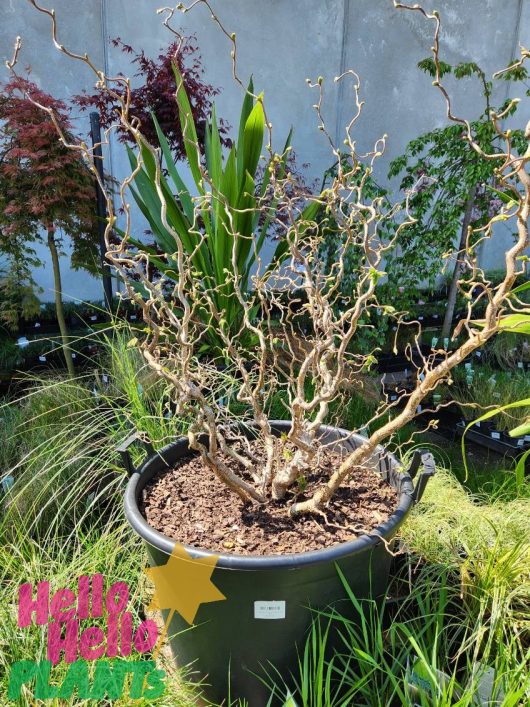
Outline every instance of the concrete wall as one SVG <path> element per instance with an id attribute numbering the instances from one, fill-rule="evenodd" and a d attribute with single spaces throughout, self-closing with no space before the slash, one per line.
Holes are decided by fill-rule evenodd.
<path id="1" fill-rule="evenodd" d="M 361 149 L 370 149 L 376 138 L 388 133 L 387 153 L 378 167 L 378 179 L 384 183 L 388 161 L 402 152 L 411 137 L 445 123 L 444 103 L 428 77 L 417 71 L 416 63 L 430 54 L 432 28 L 417 14 L 396 11 L 388 0 L 211 0 L 226 28 L 237 33 L 240 77 L 245 81 L 252 72 L 257 90 L 264 90 L 276 144 L 281 145 L 291 124 L 295 130 L 293 143 L 300 162 L 310 163 L 309 174 L 319 178 L 332 161 L 327 142 L 316 128 L 317 123 L 312 106 L 316 97 L 304 80 L 322 75 L 326 81 L 325 118 L 335 140 L 340 141 L 353 108 L 351 90 L 347 82 L 333 83 L 333 77 L 351 67 L 361 76 L 365 111 L 356 131 Z M 87 51 L 99 66 L 106 67 L 111 74 L 130 70 L 125 57 L 106 43 L 107 37 L 119 37 L 153 55 L 172 38 L 156 13 L 160 0 L 53 0 L 60 27 L 60 40 L 76 51 Z M 442 55 L 450 63 L 475 59 L 488 73 L 503 67 L 517 53 L 519 42 L 530 46 L 530 0 L 437 0 L 443 22 Z M 37 13 L 25 0 L 0 0 L 0 59 L 8 58 L 16 35 L 24 37 L 21 65 L 32 64 L 34 79 L 46 89 L 63 98 L 91 87 L 93 80 L 85 66 L 62 57 L 51 45 L 48 18 Z M 223 90 L 217 101 L 218 113 L 237 126 L 242 91 L 231 77 L 230 45 L 202 6 L 187 14 L 175 16 L 174 24 L 186 34 L 195 33 L 202 52 L 206 80 Z M 71 296 L 86 299 L 99 298 L 101 290 L 99 283 L 84 275 L 72 273 L 64 262 L 64 290 Z M 478 86 L 471 80 L 455 85 L 457 111 L 473 119 L 480 105 Z M 499 256 L 510 239 L 509 233 L 499 233 L 496 242 L 486 245 L 482 263 L 487 267 L 499 267 Z M 127 169 L 122 146 L 113 144 L 108 159 L 117 177 Z M 51 299 L 50 267 L 38 271 L 37 278 Z M 77 123 L 80 132 L 88 132 L 88 119 L 85 115 Z M 512 89 L 507 83 L 501 90 L 508 92 Z M 144 229 L 138 218 L 138 233 Z"/>

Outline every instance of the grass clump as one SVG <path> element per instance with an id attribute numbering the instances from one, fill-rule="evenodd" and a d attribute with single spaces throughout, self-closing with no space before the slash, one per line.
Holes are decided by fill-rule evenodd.
<path id="1" fill-rule="evenodd" d="M 512 707 L 530 702 L 530 497 L 492 501 L 474 496 L 464 489 L 449 471 L 441 469 L 428 485 L 424 497 L 402 529 L 401 540 L 409 555 L 402 555 L 387 595 L 382 602 L 358 601 L 349 589 L 346 578 L 342 577 L 349 599 L 348 610 L 317 612 L 310 632 L 300 651 L 298 664 L 291 675 L 280 675 L 272 666 L 264 679 L 270 690 L 289 707 L 331 707 L 387 705 L 452 707 L 478 707 L 485 704 Z"/>
<path id="2" fill-rule="evenodd" d="M 492 674 L 492 699 L 505 706 L 527 703 L 530 699 L 528 679 L 530 670 L 530 485 L 504 487 L 509 474 L 495 476 L 489 493 L 471 495 L 450 472 L 441 469 L 429 484 L 423 498 L 402 530 L 402 539 L 411 556 L 404 576 L 396 578 L 384 603 L 359 602 L 351 595 L 349 617 L 321 611 L 291 676 L 279 675 L 271 668 L 267 680 L 271 690 L 291 707 L 325 707 L 337 705 L 428 704 L 409 687 L 411 672 L 418 668 L 433 691 L 431 705 L 472 705 L 485 671 Z M 166 388 L 148 372 L 135 348 L 127 346 L 133 332 L 124 330 L 103 335 L 104 347 L 99 375 L 86 374 L 72 380 L 54 377 L 26 379 L 26 390 L 18 401 L 1 406 L 2 442 L 0 446 L 1 480 L 13 479 L 0 500 L 0 695 L 6 695 L 10 665 L 18 659 L 42 659 L 46 649 L 42 627 L 20 630 L 16 625 L 16 595 L 20 583 L 52 580 L 53 588 L 73 587 L 80 575 L 101 572 L 112 581 L 124 580 L 131 588 L 130 606 L 138 619 L 149 600 L 142 573 L 147 561 L 142 545 L 125 523 L 122 513 L 122 492 L 127 479 L 114 448 L 134 429 L 157 448 L 183 432 L 186 422 L 175 418 Z M 194 704 L 193 694 L 162 654 L 160 667 L 167 668 L 166 693 L 153 704 L 182 707 Z M 352 393 L 347 405 L 336 404 L 337 424 L 359 428 L 376 403 Z M 218 375 L 222 388 L 210 393 L 232 400 L 231 374 Z M 274 416 L 280 417 L 285 408 L 279 395 L 274 401 Z M 28 692 L 19 704 L 36 704 Z M 140 461 L 144 453 L 137 449 L 135 463 Z M 338 636 L 332 648 L 329 636 Z M 85 704 L 75 698 L 67 704 Z M 112 704 L 129 704 L 125 698 Z"/>
<path id="3" fill-rule="evenodd" d="M 0 702 L 7 694 L 10 666 L 18 660 L 42 660 L 46 658 L 45 626 L 17 627 L 17 592 L 21 583 L 50 580 L 52 593 L 63 586 L 76 590 L 78 576 L 102 573 L 107 577 L 107 585 L 117 581 L 126 581 L 131 591 L 128 609 L 134 612 L 134 626 L 139 623 L 149 599 L 143 573 L 148 561 L 143 545 L 124 520 L 121 496 L 127 480 L 115 448 L 133 429 L 157 446 L 165 444 L 182 430 L 182 422 L 167 414 L 170 402 L 162 389 L 148 377 L 136 351 L 126 346 L 131 333 L 123 331 L 106 336 L 100 375 L 86 374 L 73 379 L 54 376 L 28 377 L 24 378 L 24 392 L 18 400 L 4 403 L 0 408 L 2 425 L 0 510 Z M 185 707 L 195 703 L 192 694 L 168 659 L 161 655 L 159 667 L 167 671 L 165 694 L 155 701 L 137 700 L 135 704 Z M 94 703 L 73 698 L 69 700 L 47 700 L 41 704 L 80 705 Z M 28 690 L 17 703 L 26 706 L 39 704 Z M 60 682 L 66 671 L 64 662 L 52 669 L 56 682 Z M 129 697 L 111 702 L 121 706 L 130 704 Z M 133 450 L 137 464 L 146 452 Z M 128 660 L 142 657 L 133 651 Z M 88 625 L 98 624 L 90 618 Z"/>

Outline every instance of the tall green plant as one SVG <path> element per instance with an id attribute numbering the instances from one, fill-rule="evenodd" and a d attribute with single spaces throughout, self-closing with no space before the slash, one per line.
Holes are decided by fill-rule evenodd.
<path id="1" fill-rule="evenodd" d="M 278 203 L 271 194 L 271 179 L 284 177 L 291 138 L 290 132 L 281 154 L 272 154 L 261 175 L 260 165 L 265 133 L 265 117 L 261 94 L 255 98 L 252 78 L 242 104 L 237 140 L 224 155 L 215 108 L 205 129 L 204 148 L 200 146 L 191 106 L 178 68 L 174 65 L 178 88 L 176 96 L 187 159 L 196 192 L 193 196 L 178 171 L 168 142 L 154 114 L 153 119 L 161 149 L 166 174 L 161 171 L 149 149 L 144 145 L 137 155 L 128 147 L 129 160 L 135 173 L 134 187 L 130 187 L 136 202 L 148 222 L 162 256 L 155 250 L 135 240 L 135 246 L 147 253 L 151 263 L 159 269 L 169 283 L 176 283 L 177 235 L 192 262 L 197 286 L 209 294 L 209 305 L 205 302 L 198 312 L 205 328 L 204 345 L 218 351 L 223 345 L 212 319 L 211 304 L 221 316 L 232 334 L 238 332 L 242 323 L 242 309 L 236 295 L 234 280 L 247 298 L 251 298 L 251 272 L 256 263 L 263 255 L 263 250 Z M 273 252 L 270 262 L 271 269 L 278 265 L 287 249 L 281 240 Z M 195 204 L 201 205 L 199 218 Z M 314 211 L 316 206 L 312 203 L 308 210 Z"/>

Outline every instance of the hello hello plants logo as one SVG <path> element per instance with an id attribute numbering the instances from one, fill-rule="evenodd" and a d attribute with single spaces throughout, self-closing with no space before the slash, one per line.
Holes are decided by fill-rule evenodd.
<path id="1" fill-rule="evenodd" d="M 33 691 L 34 699 L 70 699 L 75 693 L 79 699 L 100 700 L 126 697 L 154 699 L 163 695 L 165 672 L 156 668 L 155 660 L 166 636 L 173 614 L 177 611 L 191 626 L 201 603 L 226 599 L 210 579 L 218 559 L 214 556 L 194 559 L 177 543 L 166 564 L 144 570 L 155 584 L 155 592 L 148 610 L 167 610 L 168 614 L 163 630 L 159 633 L 157 624 L 151 619 L 145 619 L 135 626 L 132 613 L 128 611 L 129 587 L 124 581 L 115 582 L 105 592 L 105 578 L 102 574 L 84 575 L 77 580 L 77 593 L 67 588 L 60 588 L 52 594 L 49 581 L 41 581 L 35 587 L 30 583 L 21 584 L 18 591 L 18 626 L 22 631 L 33 625 L 46 627 L 46 660 L 21 660 L 11 665 L 8 692 L 9 700 L 19 699 L 24 685 Z M 63 660 L 68 666 L 59 685 L 54 670 Z M 83 623 L 99 619 L 98 625 L 84 627 Z"/>

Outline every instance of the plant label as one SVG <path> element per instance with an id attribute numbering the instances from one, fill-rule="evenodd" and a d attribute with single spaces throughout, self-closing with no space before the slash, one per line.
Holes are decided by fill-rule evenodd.
<path id="1" fill-rule="evenodd" d="M 44 362 L 46 362 L 46 356 L 42 355 L 39 356 L 39 361 Z"/>
<path id="2" fill-rule="evenodd" d="M 473 676 L 478 676 L 478 683 L 476 689 L 476 696 L 480 702 L 480 705 L 484 706 L 492 704 L 500 704 L 505 695 L 502 688 L 495 690 L 495 672 L 493 668 L 480 662 L 476 662 L 473 667 Z"/>
<path id="3" fill-rule="evenodd" d="M 525 442 L 525 440 L 523 439 L 518 439 L 517 442 L 517 446 L 519 447 L 524 446 Z"/>
<path id="4" fill-rule="evenodd" d="M 254 619 L 265 619 L 269 620 L 274 619 L 284 619 L 286 614 L 286 601 L 254 601 Z"/>
<path id="5" fill-rule="evenodd" d="M 13 487 L 15 480 L 13 476 L 9 475 L 3 478 L 1 482 L 2 489 L 4 493 L 6 493 Z"/>
<path id="6" fill-rule="evenodd" d="M 97 321 L 97 315 L 92 315 L 90 318 L 91 321 Z"/>
<path id="7" fill-rule="evenodd" d="M 476 351 L 476 356 L 480 358 L 482 354 L 482 352 L 480 351 Z"/>
<path id="8" fill-rule="evenodd" d="M 517 364 L 517 365 L 519 369 L 523 369 L 524 367 L 524 365 L 522 361 L 519 361 Z"/>
<path id="9" fill-rule="evenodd" d="M 499 432 L 492 431 L 491 434 L 491 438 L 494 439 L 499 440 L 501 436 Z"/>
<path id="10" fill-rule="evenodd" d="M 36 328 L 40 328 L 41 326 L 40 322 L 35 322 L 34 327 Z"/>
<path id="11" fill-rule="evenodd" d="M 137 318 L 138 317 L 134 314 L 130 315 L 130 321 L 135 321 Z"/>

